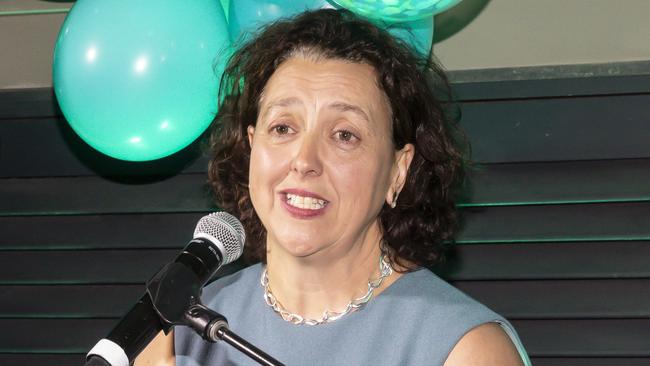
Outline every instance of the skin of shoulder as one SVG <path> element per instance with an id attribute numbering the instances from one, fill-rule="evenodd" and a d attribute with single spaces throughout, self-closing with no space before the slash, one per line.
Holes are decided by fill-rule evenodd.
<path id="1" fill-rule="evenodd" d="M 166 335 L 161 331 L 143 351 L 139 354 L 134 363 L 134 366 L 175 366 L 174 344 L 173 331 Z"/>
<path id="2" fill-rule="evenodd" d="M 475 327 L 463 336 L 453 349 L 443 366 L 491 366 L 495 365 L 508 366 L 524 366 L 516 348 L 501 326 L 496 323 L 488 323 Z"/>

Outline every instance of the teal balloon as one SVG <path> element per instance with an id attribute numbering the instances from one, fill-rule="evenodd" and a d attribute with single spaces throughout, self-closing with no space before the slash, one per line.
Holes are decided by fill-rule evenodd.
<path id="1" fill-rule="evenodd" d="M 241 41 L 249 39 L 261 27 L 266 24 L 280 19 L 289 17 L 307 10 L 313 10 L 325 7 L 333 7 L 325 0 L 230 0 L 228 14 L 228 27 L 233 41 Z"/>
<path id="2" fill-rule="evenodd" d="M 341 8 L 334 1 L 330 2 L 323 0 L 284 1 L 254 0 L 229 0 L 227 4 L 222 0 L 224 7 L 228 12 L 228 26 L 233 42 L 240 42 L 248 39 L 265 24 L 282 18 L 289 17 L 306 10 L 313 10 L 323 8 Z M 371 18 L 377 26 L 387 29 L 392 35 L 405 41 L 422 54 L 428 55 L 432 44 L 434 28 L 433 16 L 420 20 L 398 23 L 391 23 Z"/>
<path id="3" fill-rule="evenodd" d="M 372 19 L 396 23 L 414 21 L 430 17 L 446 10 L 460 2 L 462 0 L 330 0 L 333 2 L 358 14 Z"/>
<path id="4" fill-rule="evenodd" d="M 56 44 L 53 63 L 54 90 L 61 110 L 75 132 L 92 147 L 114 158 L 131 161 L 142 161 L 158 159 L 174 153 L 190 144 L 209 126 L 217 110 L 219 82 L 225 60 L 230 41 L 225 16 L 219 1 L 207 0 L 77 0 L 62 25 Z"/>
<path id="5" fill-rule="evenodd" d="M 434 31 L 434 17 L 433 16 L 419 20 L 407 22 L 388 24 L 384 24 L 383 27 L 388 29 L 388 30 L 392 35 L 401 39 L 414 48 L 420 55 L 429 55 L 432 47 Z"/>

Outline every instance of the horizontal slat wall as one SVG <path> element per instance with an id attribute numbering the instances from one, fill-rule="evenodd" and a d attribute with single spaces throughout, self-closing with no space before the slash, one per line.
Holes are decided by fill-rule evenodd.
<path id="1" fill-rule="evenodd" d="M 0 363 L 4 366 L 14 366 L 37 365 L 83 365 L 85 360 L 85 356 L 87 352 L 79 353 L 38 353 L 30 352 L 26 353 L 14 352 L 9 353 L 0 353 Z"/>
<path id="2" fill-rule="evenodd" d="M 140 177 L 140 181 L 145 177 L 150 180 L 158 180 L 176 174 L 181 171 L 192 172 L 204 171 L 207 159 L 200 157 L 200 147 L 198 143 L 193 144 L 170 157 L 150 162 L 133 163 L 113 159 L 96 151 L 80 139 L 60 115 L 35 118 L 4 118 L 0 124 L 0 136 L 3 142 L 0 163 L 2 170 L 0 177 L 68 176 L 99 175 L 115 180 L 134 181 L 134 177 Z M 0 91 L 0 98 L 11 98 L 11 92 Z M 35 159 L 25 159 L 25 156 L 33 156 Z"/>
<path id="3" fill-rule="evenodd" d="M 516 327 L 523 339 L 527 339 L 529 353 L 539 356 L 550 357 L 567 357 L 586 356 L 590 357 L 621 356 L 650 357 L 648 350 L 648 329 L 650 329 L 650 319 L 562 320 L 546 320 L 513 320 L 512 324 Z M 39 330 L 33 333 L 24 332 L 6 333 L 0 334 L 0 353 L 25 353 L 36 349 L 40 352 L 55 353 L 55 352 L 80 353 L 87 350 L 108 332 L 118 319 L 0 319 L 0 327 L 8 329 Z"/>
<path id="4" fill-rule="evenodd" d="M 436 267 L 436 272 L 467 293 L 509 318 L 514 323 L 536 365 L 638 365 L 650 363 L 650 174 L 650 75 L 544 80 L 472 81 L 453 85 L 462 103 L 463 125 L 472 141 L 476 165 L 470 175 L 473 187 L 463 194 L 464 228 L 446 262 Z M 213 208 L 205 182 L 206 157 L 201 155 L 199 142 L 174 156 L 151 163 L 126 163 L 100 155 L 78 138 L 61 117 L 50 89 L 0 91 L 0 312 L 0 365 L 79 365 L 86 350 L 107 331 L 142 292 L 142 284 L 186 242 L 197 219 Z M 236 270 L 239 264 L 224 269 L 224 273 Z"/>
<path id="5" fill-rule="evenodd" d="M 0 282 L 2 284 L 93 284 L 101 283 L 124 284 L 143 283 L 165 264 L 174 259 L 174 255 L 179 253 L 180 249 L 154 249 L 142 250 L 134 249 L 83 251 L 55 251 L 44 250 L 32 252 L 28 251 L 12 251 L 4 253 L 0 262 L 0 277 L 9 279 Z M 229 267 L 225 266 L 220 270 L 229 272 L 234 265 Z M 52 264 L 56 265 L 57 271 L 52 270 Z"/>
<path id="6" fill-rule="evenodd" d="M 592 319 L 600 317 L 615 318 L 650 318 L 650 279 L 646 278 L 639 279 L 633 278 L 616 278 L 612 279 L 596 279 L 528 280 L 524 281 L 508 280 L 484 281 L 458 281 L 453 283 L 458 288 L 478 299 L 491 308 L 498 309 L 501 314 L 511 319 Z M 607 294 L 606 300 L 602 294 Z"/>
<path id="7" fill-rule="evenodd" d="M 650 256 L 650 241 L 596 241 L 594 242 L 567 242 L 492 244 L 482 244 L 460 245 L 449 254 L 447 262 L 437 267 L 438 271 L 443 277 L 453 281 L 470 280 L 522 280 L 553 279 L 557 280 L 570 279 L 635 278 L 650 278 L 650 268 L 647 263 Z"/>
<path id="8" fill-rule="evenodd" d="M 464 124 L 471 140 L 473 153 L 482 162 L 546 161 L 616 159 L 645 157 L 650 156 L 650 131 L 647 124 L 650 119 L 650 93 L 636 95 L 608 95 L 581 97 L 497 100 L 475 101 L 464 103 L 462 111 L 464 120 L 473 122 Z"/>
<path id="9" fill-rule="evenodd" d="M 604 316 L 611 318 L 633 318 L 650 317 L 650 280 L 646 278 L 615 278 L 611 279 L 513 280 L 494 280 L 488 281 L 472 280 L 451 282 L 457 287 L 473 296 L 510 319 L 589 319 Z M 2 285 L 0 295 L 4 300 L 0 305 L 0 318 L 87 318 L 91 317 L 117 318 L 144 293 L 141 283 L 147 276 L 143 276 L 130 284 L 113 283 L 104 285 L 95 283 L 87 284 L 47 284 L 47 281 L 33 281 L 39 284 Z M 54 303 L 46 300 L 54 298 L 63 298 L 67 301 Z M 608 299 L 602 298 L 605 292 Z"/>
<path id="10" fill-rule="evenodd" d="M 650 240 L 650 202 L 617 202 L 567 205 L 540 205 L 492 206 L 464 208 L 465 229 L 458 239 L 459 243 L 492 243 L 545 241 Z M 42 216 L 10 216 L 0 217 L 0 230 L 4 233 L 0 240 L 0 250 L 11 250 L 133 248 L 177 248 L 190 237 L 192 228 L 201 215 L 201 211 L 189 213 L 78 215 Z M 47 236 L 47 243 L 42 241 Z"/>
<path id="11" fill-rule="evenodd" d="M 650 241 L 628 241 L 616 242 L 607 241 L 603 242 L 570 242 L 461 245 L 450 253 L 447 262 L 437 270 L 446 278 L 454 281 L 469 280 L 583 279 L 622 278 L 645 278 L 650 277 L 647 259 L 650 254 Z M 118 283 L 125 284 L 142 283 L 176 253 L 179 249 L 110 249 L 106 250 L 66 250 L 10 251 L 4 252 L 0 261 L 0 285 L 41 284 L 67 284 Z"/>
<path id="12" fill-rule="evenodd" d="M 484 100 L 473 100 L 462 103 L 463 125 L 472 142 L 474 161 L 485 163 L 584 160 L 645 158 L 650 156 L 650 132 L 647 127 L 650 111 L 646 107 L 650 102 L 650 95 L 644 94 L 573 97 L 490 100 L 487 94 Z M 187 171 L 204 171 L 205 160 L 198 157 L 199 145 L 193 144 L 174 157 L 151 163 L 126 163 L 111 159 L 98 153 L 81 141 L 60 116 L 46 116 L 30 119 L 11 117 L 9 112 L 1 113 L 0 135 L 3 139 L 0 177 L 19 177 L 99 174 L 103 176 L 128 175 L 176 174 L 188 165 Z M 16 97 L 13 91 L 0 92 L 0 98 L 10 100 L 2 104 L 8 108 L 21 103 L 10 103 Z M 34 146 L 38 146 L 39 159 L 23 161 L 21 157 L 34 155 Z M 518 81 L 525 88 L 525 81 Z"/>
<path id="13" fill-rule="evenodd" d="M 464 206 L 549 204 L 556 203 L 581 203 L 611 201 L 650 201 L 650 159 L 629 159 L 623 160 L 540 163 L 492 164 L 479 166 L 470 171 L 471 190 L 467 191 Z M 22 215 L 119 213 L 158 212 L 203 212 L 214 208 L 209 199 L 209 189 L 206 183 L 206 177 L 204 173 L 185 173 L 170 177 L 153 180 L 145 185 L 112 180 L 96 176 L 66 177 L 8 178 L 3 180 L 2 191 L 6 198 L 0 204 L 0 213 L 5 216 Z"/>

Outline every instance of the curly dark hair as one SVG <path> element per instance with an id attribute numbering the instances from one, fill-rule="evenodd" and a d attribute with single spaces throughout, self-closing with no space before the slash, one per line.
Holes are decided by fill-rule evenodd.
<path id="1" fill-rule="evenodd" d="M 379 214 L 383 236 L 382 249 L 389 255 L 390 261 L 408 270 L 420 266 L 431 266 L 441 259 L 443 244 L 452 241 L 458 225 L 458 216 L 455 205 L 456 192 L 464 177 L 464 137 L 449 116 L 450 94 L 449 84 L 443 70 L 427 55 L 419 55 L 405 43 L 394 38 L 387 32 L 347 11 L 326 9 L 302 13 L 291 19 L 279 21 L 266 26 L 258 36 L 242 45 L 231 57 L 222 76 L 220 94 L 221 106 L 213 124 L 210 144 L 213 155 L 209 167 L 209 181 L 212 186 L 219 206 L 239 217 L 245 228 L 247 235 L 245 257 L 249 262 L 266 261 L 265 230 L 252 205 L 248 188 L 250 148 L 247 136 L 247 126 L 257 120 L 260 95 L 269 79 L 278 66 L 298 50 L 315 51 L 324 58 L 344 60 L 371 65 L 376 72 L 378 83 L 390 103 L 392 114 L 393 143 L 396 150 L 402 149 L 407 142 L 415 145 L 414 154 L 403 189 L 394 209 L 385 204 Z"/>

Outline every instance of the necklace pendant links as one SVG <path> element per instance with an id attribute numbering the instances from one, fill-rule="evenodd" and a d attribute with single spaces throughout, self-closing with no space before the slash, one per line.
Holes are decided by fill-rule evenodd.
<path id="1" fill-rule="evenodd" d="M 264 297 L 265 303 L 275 311 L 283 320 L 296 325 L 309 325 L 313 326 L 333 322 L 352 312 L 362 309 L 371 299 L 376 288 L 380 287 L 384 279 L 392 274 L 393 270 L 386 258 L 385 254 L 382 254 L 379 259 L 379 269 L 380 275 L 378 278 L 369 280 L 367 293 L 362 296 L 351 300 L 342 312 L 325 311 L 320 319 L 308 319 L 296 314 L 290 312 L 284 308 L 271 292 L 269 285 L 268 272 L 265 267 L 259 280 L 264 290 Z"/>

